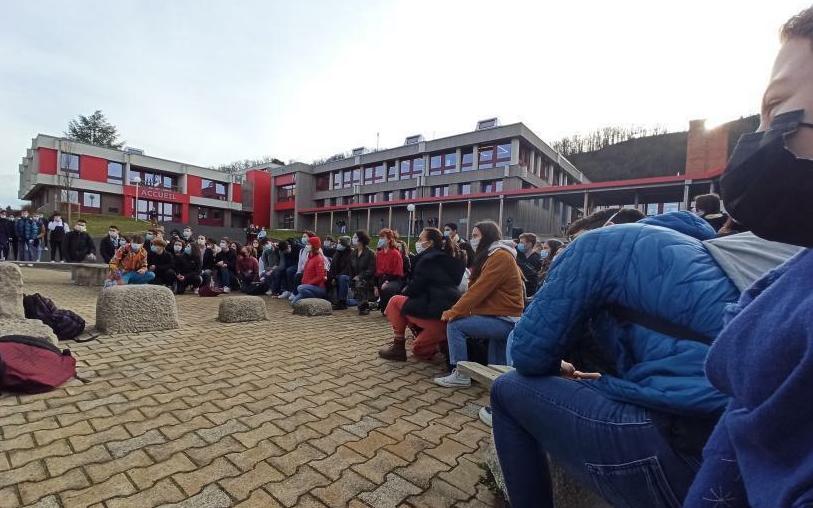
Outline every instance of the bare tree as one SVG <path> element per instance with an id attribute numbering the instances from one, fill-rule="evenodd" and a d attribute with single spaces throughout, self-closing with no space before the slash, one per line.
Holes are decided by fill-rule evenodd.
<path id="1" fill-rule="evenodd" d="M 72 206 L 71 197 L 74 185 L 74 181 L 78 175 L 71 170 L 71 159 L 72 142 L 65 140 L 60 140 L 60 153 L 61 153 L 57 175 L 58 185 L 60 192 L 58 198 L 60 204 L 67 204 L 66 209 L 68 224 L 72 224 Z"/>

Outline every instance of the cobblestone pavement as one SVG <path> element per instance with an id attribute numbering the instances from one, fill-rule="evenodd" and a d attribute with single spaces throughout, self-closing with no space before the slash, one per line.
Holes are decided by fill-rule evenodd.
<path id="1" fill-rule="evenodd" d="M 345 506 L 363 507 L 410 506 L 494 506 L 498 502 L 479 481 L 482 471 L 479 465 L 488 431 L 476 414 L 488 397 L 480 386 L 456 391 L 435 386 L 430 378 L 443 370 L 443 365 L 414 362 L 392 363 L 377 359 L 376 350 L 389 340 L 389 327 L 381 315 L 361 317 L 348 310 L 329 317 L 294 317 L 286 302 L 268 299 L 270 322 L 229 324 L 215 322 L 219 298 L 178 297 L 181 328 L 172 332 L 109 336 L 84 344 L 66 343 L 78 358 L 80 375 L 93 379 L 86 386 L 75 380 L 50 393 L 23 396 L 0 395 L 0 507 L 158 506 L 208 507 Z M 66 272 L 23 269 L 26 293 L 40 292 L 94 324 L 97 288 L 72 287 Z"/>

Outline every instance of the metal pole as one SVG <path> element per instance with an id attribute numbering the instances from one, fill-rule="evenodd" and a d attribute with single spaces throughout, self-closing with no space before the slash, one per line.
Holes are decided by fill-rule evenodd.
<path id="1" fill-rule="evenodd" d="M 314 231 L 318 236 L 318 212 L 314 212 Z"/>
<path id="2" fill-rule="evenodd" d="M 471 211 L 472 201 L 468 199 L 467 203 L 466 236 L 466 238 L 470 238 L 471 232 Z"/>
<path id="3" fill-rule="evenodd" d="M 137 219 L 138 207 L 139 186 L 139 182 L 136 182 L 136 192 L 135 197 L 134 212 L 133 217 Z"/>
<path id="4" fill-rule="evenodd" d="M 371 208 L 368 207 L 367 210 L 367 229 L 369 232 L 371 225 Z"/>

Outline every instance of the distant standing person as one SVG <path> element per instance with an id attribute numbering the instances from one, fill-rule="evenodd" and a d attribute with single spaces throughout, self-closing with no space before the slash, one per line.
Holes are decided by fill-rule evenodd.
<path id="1" fill-rule="evenodd" d="M 13 238 L 13 231 L 14 227 L 12 222 L 7 218 L 7 214 L 5 210 L 0 210 L 0 260 L 5 260 L 9 258 L 9 249 L 11 238 Z"/>
<path id="2" fill-rule="evenodd" d="M 468 241 L 467 241 L 458 234 L 458 228 L 456 223 L 448 223 L 444 225 L 443 232 L 444 237 L 456 242 L 462 251 L 466 252 L 466 267 L 471 268 L 474 258 L 474 250 Z"/>
<path id="3" fill-rule="evenodd" d="M 63 243 L 66 235 L 65 226 L 59 212 L 55 212 L 48 224 L 50 243 L 50 262 L 56 262 L 58 257 L 60 262 L 65 262 L 65 257 L 63 251 Z"/>
<path id="4" fill-rule="evenodd" d="M 23 210 L 20 217 L 15 224 L 15 228 L 18 244 L 18 260 L 23 261 L 33 261 L 36 256 L 34 243 L 39 234 L 39 229 L 36 223 L 29 215 L 28 210 Z"/>

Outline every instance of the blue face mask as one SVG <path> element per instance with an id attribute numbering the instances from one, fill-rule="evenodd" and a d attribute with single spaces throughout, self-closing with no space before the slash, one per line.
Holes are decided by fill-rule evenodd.
<path id="1" fill-rule="evenodd" d="M 378 240 L 377 245 L 378 248 L 384 248 L 386 245 L 387 247 L 387 240 L 382 238 Z"/>
<path id="2" fill-rule="evenodd" d="M 540 257 L 543 259 L 549 257 L 550 251 L 548 250 L 542 250 L 540 253 Z"/>
<path id="3" fill-rule="evenodd" d="M 137 243 L 131 243 L 131 250 L 133 251 L 137 251 L 141 249 L 142 245 Z"/>
<path id="4" fill-rule="evenodd" d="M 150 248 L 151 252 L 156 253 L 158 252 L 158 248 L 155 246 L 151 246 Z"/>
<path id="5" fill-rule="evenodd" d="M 338 244 L 336 248 L 337 248 L 338 251 L 344 251 L 346 248 L 346 246 L 342 244 Z"/>
<path id="6" fill-rule="evenodd" d="M 273 245 L 270 243 L 268 243 L 264 245 L 263 250 L 267 250 L 265 251 L 271 250 L 273 249 Z"/>
<path id="7" fill-rule="evenodd" d="M 191 246 L 186 246 L 184 249 L 184 253 L 191 256 L 192 250 Z"/>
<path id="8" fill-rule="evenodd" d="M 523 243 L 519 243 L 516 248 L 517 251 L 521 253 L 525 253 L 526 249 L 526 245 Z"/>
<path id="9" fill-rule="evenodd" d="M 146 240 L 152 240 L 154 237 L 154 235 L 152 234 L 146 234 L 145 237 Z"/>

